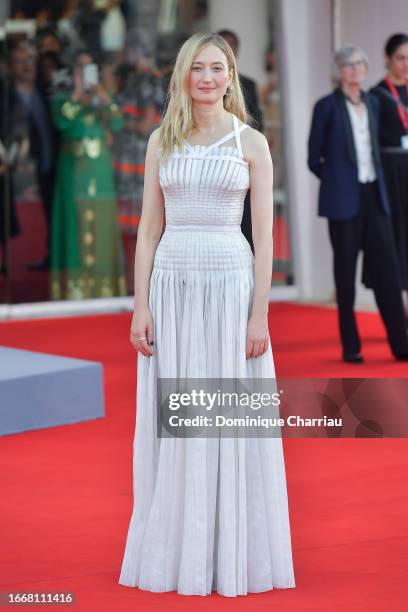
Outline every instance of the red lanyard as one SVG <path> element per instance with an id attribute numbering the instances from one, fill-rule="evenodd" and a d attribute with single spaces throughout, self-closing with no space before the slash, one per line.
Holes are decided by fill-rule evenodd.
<path id="1" fill-rule="evenodd" d="M 408 133 L 408 114 L 400 104 L 396 105 L 402 123 L 406 132 Z M 401 101 L 399 94 L 395 86 L 391 81 L 388 76 L 385 77 L 385 81 L 392 94 L 395 99 Z M 408 95 L 408 80 L 406 83 L 407 93 Z"/>

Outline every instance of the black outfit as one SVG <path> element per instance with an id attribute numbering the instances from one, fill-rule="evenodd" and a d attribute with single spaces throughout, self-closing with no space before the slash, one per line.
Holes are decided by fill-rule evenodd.
<path id="1" fill-rule="evenodd" d="M 400 118 L 397 105 L 390 97 L 391 93 L 384 79 L 372 91 L 377 97 L 380 104 L 379 127 L 379 139 L 381 156 L 389 197 L 392 214 L 393 231 L 397 250 L 400 275 L 402 288 L 408 291 L 408 150 L 401 149 L 401 136 L 405 134 L 405 130 Z M 396 88 L 403 103 L 408 107 L 408 100 L 407 87 L 403 85 Z M 366 265 L 364 265 L 363 276 L 363 281 L 366 286 L 372 287 L 372 280 Z M 400 150 L 398 151 L 388 150 L 391 148 Z"/>
<path id="2" fill-rule="evenodd" d="M 385 215 L 379 202 L 378 182 L 360 183 L 361 204 L 357 216 L 349 220 L 337 220 L 329 219 L 329 234 L 333 252 L 333 265 L 339 314 L 339 327 L 344 352 L 351 354 L 360 352 L 361 344 L 354 313 L 356 265 L 360 249 L 364 252 L 365 262 L 371 274 L 376 302 L 386 328 L 388 339 L 394 354 L 405 353 L 408 349 L 403 320 L 403 312 L 399 279 L 397 271 L 397 258 L 392 243 L 392 230 L 389 216 Z"/>
<path id="3" fill-rule="evenodd" d="M 246 107 L 252 119 L 249 124 L 256 129 L 261 132 L 263 131 L 263 124 L 262 113 L 260 109 L 255 81 L 249 78 L 239 74 L 239 79 Z M 242 232 L 248 241 L 254 253 L 254 248 L 252 236 L 252 224 L 250 200 L 250 190 L 247 191 L 244 203 L 243 216 L 241 224 L 241 228 Z"/>
<path id="4" fill-rule="evenodd" d="M 79 34 L 80 39 L 84 43 L 86 48 L 92 50 L 92 54 L 96 59 L 101 60 L 103 56 L 103 51 L 101 41 L 101 30 L 102 24 L 107 14 L 102 10 L 95 9 L 92 0 L 80 0 L 76 15 L 75 14 L 74 23 L 75 27 Z"/>
<path id="5" fill-rule="evenodd" d="M 52 89 L 47 89 L 43 86 L 39 85 L 37 88 L 44 105 L 47 117 L 49 133 L 51 141 L 51 145 L 53 153 L 53 161 L 48 171 L 41 172 L 37 166 L 37 177 L 48 228 L 48 250 L 50 250 L 52 211 L 54 191 L 56 176 L 56 162 L 60 148 L 61 142 L 61 133 L 55 126 L 52 120 L 51 107 L 51 102 L 53 95 Z M 40 157 L 38 157 L 38 162 L 40 162 Z"/>
<path id="6" fill-rule="evenodd" d="M 377 304 L 384 323 L 391 348 L 395 356 L 408 355 L 408 348 L 396 252 L 393 238 L 389 209 L 382 171 L 378 146 L 378 101 L 373 95 L 362 92 L 362 96 L 367 109 L 373 161 L 377 177 L 373 182 L 359 183 L 357 156 L 352 125 L 344 96 L 339 88 L 332 94 L 323 98 L 315 105 L 309 141 L 308 165 L 321 181 L 319 204 L 319 214 L 328 218 L 329 234 L 334 256 L 333 261 L 338 309 L 340 335 L 344 354 L 355 354 L 360 352 L 361 344 L 354 312 L 356 263 L 360 249 L 364 252 L 366 266 L 371 278 Z M 331 192 L 335 185 L 345 199 L 343 208 L 337 192 L 336 198 Z"/>
<path id="7" fill-rule="evenodd" d="M 263 119 L 261 110 L 259 106 L 258 94 L 257 93 L 256 82 L 252 79 L 241 74 L 238 75 L 247 110 L 252 119 L 249 123 L 251 126 L 261 132 L 263 132 Z"/>
<path id="8" fill-rule="evenodd" d="M 9 150 L 11 143 L 16 143 L 20 146 L 24 136 L 23 130 L 24 114 L 22 107 L 12 91 L 8 90 L 7 100 L 5 100 L 4 89 L 4 83 L 0 83 L 0 139 L 4 146 Z M 21 230 L 16 211 L 13 182 L 13 174 L 14 168 L 9 168 L 7 173 L 0 173 L 0 244 L 4 244 L 6 239 L 18 236 L 21 232 Z M 6 231 L 7 225 L 9 229 L 8 236 L 6 236 Z M 9 198 L 7 204 L 5 198 Z M 8 219 L 5 218 L 7 213 Z"/>
<path id="9" fill-rule="evenodd" d="M 43 97 L 42 93 L 36 86 L 35 90 L 42 108 L 44 124 L 40 125 L 33 111 L 26 104 L 23 98 L 16 91 L 14 95 L 20 100 L 19 104 L 24 106 L 30 144 L 30 155 L 36 162 L 36 176 L 44 211 L 47 224 L 47 246 L 48 254 L 50 254 L 52 206 L 53 202 L 54 186 L 56 174 L 56 161 L 59 144 L 59 136 L 51 118 L 49 101 Z M 48 147 L 48 155 L 47 164 L 44 163 L 45 157 L 45 151 L 44 140 L 47 139 Z"/>

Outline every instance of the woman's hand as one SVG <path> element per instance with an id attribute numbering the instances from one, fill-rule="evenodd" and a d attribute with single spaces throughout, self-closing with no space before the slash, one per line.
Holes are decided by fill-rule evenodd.
<path id="1" fill-rule="evenodd" d="M 106 105 L 111 103 L 112 100 L 110 96 L 104 86 L 99 82 L 96 85 L 91 88 L 92 93 L 98 96 L 102 102 L 102 103 Z"/>
<path id="2" fill-rule="evenodd" d="M 246 354 L 246 358 L 258 357 L 267 351 L 269 344 L 269 340 L 268 321 L 267 316 L 262 316 L 252 315 L 248 322 L 247 331 Z"/>
<path id="3" fill-rule="evenodd" d="M 134 311 L 132 319 L 131 328 L 130 341 L 134 348 L 145 356 L 149 356 L 153 355 L 153 351 L 152 347 L 154 343 L 153 340 L 153 319 L 149 308 L 145 308 L 145 309 Z"/>
<path id="4" fill-rule="evenodd" d="M 81 101 L 84 95 L 81 72 L 78 68 L 75 68 L 73 78 L 73 82 L 74 86 L 72 94 L 72 99 L 77 102 Z"/>

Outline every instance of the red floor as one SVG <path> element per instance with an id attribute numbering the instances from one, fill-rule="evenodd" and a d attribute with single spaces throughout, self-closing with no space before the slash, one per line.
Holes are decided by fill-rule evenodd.
<path id="1" fill-rule="evenodd" d="M 3 437 L 1 441 L 0 466 L 1 484 L 0 591 L 76 592 L 76 611 L 153 610 L 165 605 L 179 610 L 204 609 L 237 609 L 293 611 L 405 611 L 408 594 L 407 566 L 408 532 L 407 442 L 403 439 L 381 440 L 284 439 L 294 559 L 297 588 L 230 599 L 217 595 L 206 597 L 187 597 L 173 593 L 155 594 L 117 585 L 132 502 L 132 448 L 135 418 L 135 355 L 128 341 L 129 315 L 116 315 L 4 323 L 0 324 L 0 344 L 99 361 L 104 363 L 106 394 L 106 418 L 79 424 Z M 407 376 L 407 366 L 392 361 L 378 317 L 369 313 L 359 318 L 367 361 L 366 365 L 342 367 L 337 342 L 335 312 L 329 309 L 303 307 L 290 304 L 273 304 L 270 313 L 270 327 L 278 373 L 282 376 Z"/>
<path id="2" fill-rule="evenodd" d="M 9 255 L 10 267 L 8 289 L 5 276 L 0 274 L 0 304 L 7 303 L 22 303 L 44 301 L 49 300 L 49 275 L 47 270 L 40 271 L 27 269 L 28 264 L 42 259 L 46 254 L 46 225 L 41 201 L 33 201 L 23 202 L 19 201 L 16 205 L 16 210 L 19 220 L 21 233 L 9 242 Z"/>

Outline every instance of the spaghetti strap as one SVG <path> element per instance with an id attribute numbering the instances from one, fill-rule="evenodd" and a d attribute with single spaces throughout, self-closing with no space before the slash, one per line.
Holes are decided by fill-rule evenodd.
<path id="1" fill-rule="evenodd" d="M 183 141 L 184 143 L 191 152 L 194 152 L 196 146 L 202 149 L 201 154 L 204 158 L 211 149 L 219 146 L 228 141 L 235 135 L 235 138 L 238 151 L 241 157 L 243 157 L 243 154 L 240 139 L 240 132 L 247 127 L 250 127 L 246 124 L 238 125 L 238 119 L 235 115 L 231 113 L 233 120 L 233 130 L 220 139 L 213 143 L 209 145 L 202 145 L 200 144 L 192 145 L 186 140 Z"/>
<path id="2" fill-rule="evenodd" d="M 240 136 L 240 132 L 249 127 L 247 124 L 243 124 L 239 127 L 238 119 L 234 114 L 233 116 L 233 121 L 235 134 L 236 138 L 236 142 L 238 150 L 240 156 L 243 157 L 243 153 L 242 149 Z"/>

